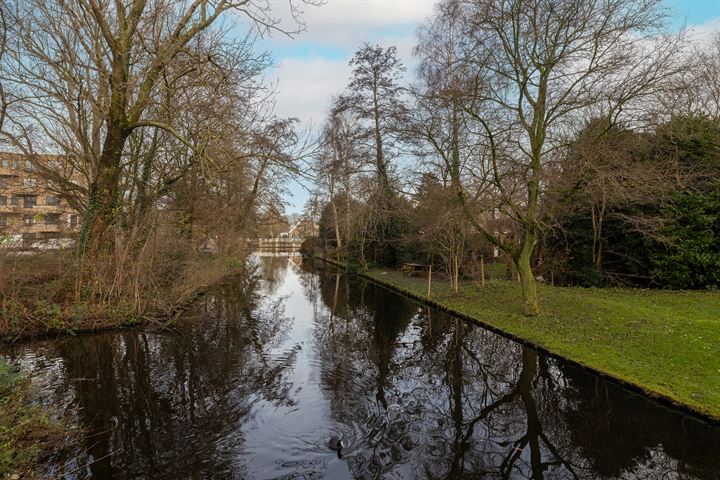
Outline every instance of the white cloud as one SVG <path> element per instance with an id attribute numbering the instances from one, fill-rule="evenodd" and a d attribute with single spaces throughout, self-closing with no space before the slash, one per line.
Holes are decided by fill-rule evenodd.
<path id="1" fill-rule="evenodd" d="M 276 107 L 275 111 L 278 116 L 285 117 L 295 116 L 307 124 L 311 122 L 315 125 L 322 123 L 329 109 L 331 97 L 342 92 L 348 80 L 351 71 L 346 59 L 333 60 L 320 57 L 310 58 L 298 58 L 290 57 L 282 60 L 280 65 L 276 68 L 274 79 L 277 83 Z"/>
<path id="2" fill-rule="evenodd" d="M 272 73 L 271 80 L 277 84 L 276 114 L 283 117 L 296 116 L 307 124 L 311 121 L 316 126 L 324 121 L 333 97 L 342 93 L 349 81 L 351 70 L 349 62 L 354 52 L 364 43 L 378 44 L 384 47 L 395 46 L 398 50 L 398 56 L 407 69 L 406 79 L 412 79 L 415 62 L 412 55 L 412 51 L 416 43 L 415 28 L 407 29 L 397 33 L 390 29 L 385 30 L 381 33 L 371 30 L 370 23 L 389 22 L 388 15 L 381 20 L 373 20 L 377 15 L 365 15 L 361 18 L 344 20 L 346 24 L 355 23 L 353 31 L 346 34 L 346 38 L 354 37 L 351 43 L 341 49 L 346 55 L 328 57 L 317 55 L 307 56 L 303 54 L 293 55 L 291 50 L 278 60 L 279 64 Z M 391 2 L 375 0 L 367 2 L 375 9 L 380 5 L 392 5 L 391 15 L 395 20 L 409 21 L 408 19 L 419 22 L 426 18 L 414 10 L 401 15 L 400 5 L 418 4 L 432 5 L 435 1 L 405 1 Z M 339 25 L 330 25 L 329 16 L 325 14 L 322 21 L 315 25 L 326 24 L 325 33 L 315 29 L 319 39 L 310 43 L 316 46 L 338 46 L 337 39 L 329 31 L 343 30 Z M 354 11 L 361 2 L 336 0 L 335 5 L 341 4 L 348 5 L 349 11 Z M 332 5 L 332 0 L 331 4 L 315 9 L 319 11 Z M 367 29 L 360 26 L 363 21 L 368 23 Z M 344 16 L 353 17 L 346 12 Z"/>
<path id="3" fill-rule="evenodd" d="M 344 48 L 354 48 L 358 45 L 390 30 L 402 27 L 412 28 L 432 15 L 436 0 L 329 0 L 321 6 L 303 5 L 301 17 L 307 29 L 292 38 L 278 34 L 274 35 L 273 42 L 286 45 L 293 42 L 314 43 Z M 282 25 L 286 30 L 292 30 L 295 25 L 287 9 L 276 8 L 274 14 L 283 20 Z"/>
<path id="4" fill-rule="evenodd" d="M 432 12 L 436 0 L 329 0 L 326 4 L 315 8 L 308 7 L 305 11 L 305 17 L 309 25 L 318 26 L 353 25 L 392 25 L 400 23 L 414 23 L 420 21 L 429 16 Z"/>
<path id="5" fill-rule="evenodd" d="M 709 44 L 720 32 L 720 17 L 697 25 L 689 25 L 686 27 L 690 40 L 699 44 Z"/>
<path id="6" fill-rule="evenodd" d="M 365 42 L 387 47 L 392 45 L 398 47 L 398 56 L 408 69 L 406 78 L 411 80 L 415 63 L 412 58 L 412 50 L 416 42 L 416 27 L 432 14 L 435 0 L 329 0 L 327 4 L 319 7 L 306 6 L 303 16 L 308 30 L 291 39 L 279 35 L 263 42 L 264 46 L 282 52 L 278 58 L 279 65 L 271 74 L 271 81 L 277 85 L 277 94 L 275 98 L 275 114 L 281 117 L 298 117 L 306 127 L 316 128 L 322 124 L 327 116 L 333 97 L 343 92 L 349 80 L 351 69 L 348 63 L 354 52 Z M 286 197 L 290 212 L 300 211 L 308 195 L 300 185 L 292 183 L 288 186 L 291 194 Z M 288 29 L 292 28 L 289 12 L 276 11 L 277 15 L 282 16 Z M 321 56 L 329 47 L 333 54 Z M 311 47 L 303 51 L 302 46 Z"/>
<path id="7" fill-rule="evenodd" d="M 349 62 L 351 55 L 346 58 L 332 59 L 316 56 L 308 58 L 302 57 L 287 57 L 281 60 L 270 76 L 270 82 L 276 86 L 275 105 L 275 114 L 280 117 L 297 117 L 307 126 L 317 126 L 323 123 L 329 111 L 333 98 L 343 93 L 350 79 L 351 69 Z M 391 39 L 378 39 L 376 43 L 386 47 L 392 45 L 398 46 L 398 56 L 406 67 L 405 80 L 410 83 L 414 76 L 415 61 L 412 56 L 412 49 L 414 45 L 414 39 Z"/>

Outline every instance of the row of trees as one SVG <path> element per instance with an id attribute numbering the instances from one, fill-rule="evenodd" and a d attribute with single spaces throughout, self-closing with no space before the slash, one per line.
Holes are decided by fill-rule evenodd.
<path id="1" fill-rule="evenodd" d="M 284 171 L 290 169 L 298 139 L 294 121 L 272 118 L 270 92 L 261 82 L 261 75 L 271 59 L 253 49 L 254 38 L 277 28 L 278 21 L 270 16 L 270 5 L 250 0 L 130 2 L 33 0 L 3 3 L 2 71 L 4 125 L 2 143 L 31 156 L 37 153 L 58 153 L 68 157 L 69 167 L 59 171 L 55 165 L 41 165 L 42 172 L 82 215 L 81 252 L 94 257 L 113 247 L 117 225 L 143 222 L 150 207 L 173 207 L 185 220 L 218 238 L 229 223 L 235 229 L 248 226 L 261 201 L 270 204 Z M 244 38 L 237 38 L 240 21 L 251 23 Z M 220 216 L 199 214 L 198 210 L 224 213 Z"/>
<path id="2" fill-rule="evenodd" d="M 571 163 L 586 164 L 584 188 L 576 195 L 572 204 L 558 212 L 557 228 L 549 234 L 543 250 L 548 252 L 548 263 L 557 263 L 565 281 L 585 285 L 601 285 L 609 281 L 642 286 L 653 285 L 677 288 L 701 288 L 720 285 L 720 211 L 717 203 L 720 174 L 720 129 L 717 119 L 704 114 L 682 114 L 644 132 L 614 126 L 599 140 L 593 131 L 605 127 L 597 124 L 588 126 L 568 155 L 568 169 L 572 169 Z M 589 135 L 594 138 L 590 144 L 583 144 Z"/>
<path id="3" fill-rule="evenodd" d="M 267 53 L 258 53 L 254 40 L 281 28 L 269 0 L 76 0 L 8 0 L 0 3 L 0 148 L 26 154 L 34 163 L 39 177 L 81 214 L 82 221 L 74 270 L 80 272 L 78 292 L 106 284 L 105 292 L 119 292 L 118 280 L 126 271 L 163 264 L 164 282 L 178 281 L 177 260 L 197 252 L 209 243 L 224 252 L 234 252 L 244 239 L 278 218 L 285 177 L 296 171 L 304 146 L 296 120 L 276 118 L 273 113 L 272 89 L 263 83 L 263 74 L 272 61 Z M 133 287 L 135 297 L 154 289 L 157 278 Z M 146 269 L 133 277 L 153 277 Z M 297 0 L 308 5 L 320 1 Z M 289 8 L 297 14 L 296 3 Z"/>
<path id="4" fill-rule="evenodd" d="M 443 0 L 434 17 L 421 27 L 415 52 L 420 64 L 413 85 L 401 88 L 402 67 L 394 50 L 364 45 L 352 59 L 353 74 L 347 91 L 335 101 L 323 133 L 323 149 L 317 159 L 320 193 L 327 201 L 324 235 L 364 267 L 369 262 L 391 264 L 430 252 L 438 253 L 456 288 L 462 267 L 471 252 L 499 252 L 513 263 L 522 285 L 525 313 L 532 316 L 540 312 L 535 279 L 539 273 L 558 274 L 574 282 L 569 264 L 577 260 L 582 235 L 591 236 L 591 267 L 601 279 L 651 283 L 660 276 L 671 286 L 701 286 L 668 281 L 671 271 L 684 263 L 678 242 L 693 229 L 676 215 L 689 202 L 706 214 L 707 199 L 694 196 L 717 193 L 717 149 L 720 49 L 695 51 L 682 32 L 671 36 L 663 31 L 667 13 L 658 0 L 612 0 L 603 2 L 535 0 Z M 614 271 L 608 254 L 610 217 L 637 242 L 652 242 L 678 258 L 658 259 L 646 277 L 626 275 L 631 259 Z M 707 253 L 717 265 L 717 231 L 697 249 L 715 248 Z M 718 283 L 711 273 L 704 284 Z M 648 250 L 646 257 L 661 256 Z M 688 144 L 682 152 L 678 142 Z"/>

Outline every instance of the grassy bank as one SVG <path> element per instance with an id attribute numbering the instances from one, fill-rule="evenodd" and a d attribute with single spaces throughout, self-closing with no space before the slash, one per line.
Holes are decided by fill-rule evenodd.
<path id="1" fill-rule="evenodd" d="M 37 470 L 45 456 L 72 441 L 77 432 L 72 432 L 60 421 L 51 419 L 46 409 L 39 405 L 32 405 L 30 401 L 31 391 L 29 381 L 16 372 L 9 364 L 0 359 L 0 478 L 38 478 Z"/>
<path id="2" fill-rule="evenodd" d="M 539 285 L 542 313 L 539 317 L 527 318 L 522 314 L 520 286 L 510 281 L 490 281 L 484 288 L 474 284 L 464 284 L 458 293 L 452 291 L 446 282 L 434 281 L 431 300 L 449 309 L 472 318 L 541 347 L 551 352 L 633 385 L 645 391 L 720 420 L 720 291 L 675 291 L 608 289 L 592 289 Z M 418 297 L 427 297 L 427 283 L 425 278 L 410 278 L 398 272 L 389 270 L 371 270 L 365 275 Z"/>

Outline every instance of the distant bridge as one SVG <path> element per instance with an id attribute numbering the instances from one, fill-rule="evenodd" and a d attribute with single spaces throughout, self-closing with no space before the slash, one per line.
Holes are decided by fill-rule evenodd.
<path id="1" fill-rule="evenodd" d="M 251 245 L 255 251 L 266 252 L 295 252 L 300 250 L 303 239 L 295 238 L 259 238 L 257 239 L 250 240 Z"/>

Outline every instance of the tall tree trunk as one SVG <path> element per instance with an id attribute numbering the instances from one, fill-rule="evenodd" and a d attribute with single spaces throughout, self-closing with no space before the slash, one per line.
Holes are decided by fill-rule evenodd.
<path id="1" fill-rule="evenodd" d="M 460 266 L 459 257 L 456 255 L 453 260 L 454 262 L 453 268 L 454 272 L 453 271 L 454 283 L 453 288 L 455 293 L 458 293 L 459 289 L 459 270 Z"/>
<path id="2" fill-rule="evenodd" d="M 377 173 L 383 189 L 383 194 L 388 198 L 385 200 L 389 201 L 390 197 L 390 187 L 386 164 L 384 158 L 382 135 L 380 124 L 381 120 L 380 115 L 379 102 L 377 90 L 375 88 L 373 97 L 374 107 L 374 129 L 376 152 L 376 163 Z"/>
<path id="3" fill-rule="evenodd" d="M 129 136 L 128 132 L 119 121 L 108 121 L 107 132 L 100 159 L 97 174 L 89 189 L 88 204 L 84 217 L 78 244 L 80 255 L 89 258 L 95 258 L 104 250 L 109 250 L 113 244 L 113 238 L 107 234 L 114 220 L 114 215 L 118 200 L 118 185 L 120 178 L 120 165 L 123 148 Z"/>
<path id="4" fill-rule="evenodd" d="M 593 257 L 593 265 L 597 271 L 602 271 L 603 251 L 602 230 L 604 221 L 606 206 L 606 195 L 603 191 L 601 202 L 596 211 L 596 205 L 591 206 L 593 233 L 593 249 L 592 253 Z"/>
<path id="5" fill-rule="evenodd" d="M 540 309 L 536 281 L 530 264 L 535 242 L 535 233 L 531 231 L 526 231 L 521 248 L 518 254 L 514 259 L 521 281 L 524 312 L 525 316 L 536 316 L 540 313 Z"/>
<path id="6" fill-rule="evenodd" d="M 359 258 L 361 265 L 362 269 L 367 269 L 368 267 L 366 258 L 365 253 L 365 233 L 364 231 L 361 235 L 359 245 Z"/>
<path id="7" fill-rule="evenodd" d="M 535 246 L 537 234 L 539 211 L 540 185 L 542 170 L 543 147 L 546 134 L 545 126 L 548 73 L 541 71 L 537 100 L 534 107 L 532 124 L 528 130 L 531 149 L 530 176 L 528 183 L 528 197 L 526 214 L 522 224 L 523 230 L 522 244 L 517 256 L 516 264 L 521 281 L 525 316 L 536 316 L 540 313 L 540 309 L 535 278 L 530 262 Z"/>
<path id="8" fill-rule="evenodd" d="M 127 125 L 127 83 L 129 56 L 126 51 L 121 53 L 113 52 L 112 66 L 110 78 L 110 105 L 106 121 L 106 133 L 101 152 L 97 172 L 89 187 L 88 201 L 78 242 L 78 251 L 82 257 L 90 259 L 97 258 L 103 250 L 108 251 L 112 248 L 114 239 L 108 237 L 108 231 L 113 222 L 113 218 L 117 205 L 122 153 L 131 132 Z"/>
<path id="9" fill-rule="evenodd" d="M 342 247 L 341 235 L 340 234 L 340 228 L 337 207 L 336 209 L 336 204 L 333 198 L 330 203 L 333 211 L 335 231 L 336 237 L 336 247 L 339 252 Z"/>
<path id="10" fill-rule="evenodd" d="M 346 242 L 350 242 L 351 235 L 350 228 L 350 214 L 351 208 L 350 185 L 350 177 L 347 166 L 345 172 L 344 182 L 345 198 L 344 230 Z M 349 250 L 349 246 L 346 244 L 346 250 Z"/>
<path id="11" fill-rule="evenodd" d="M 149 151 L 143 159 L 142 168 L 138 185 L 138 189 L 137 206 L 135 220 L 136 225 L 143 221 L 151 202 L 150 194 L 148 190 L 152 167 L 157 151 L 159 131 L 155 128 L 153 135 Z"/>

